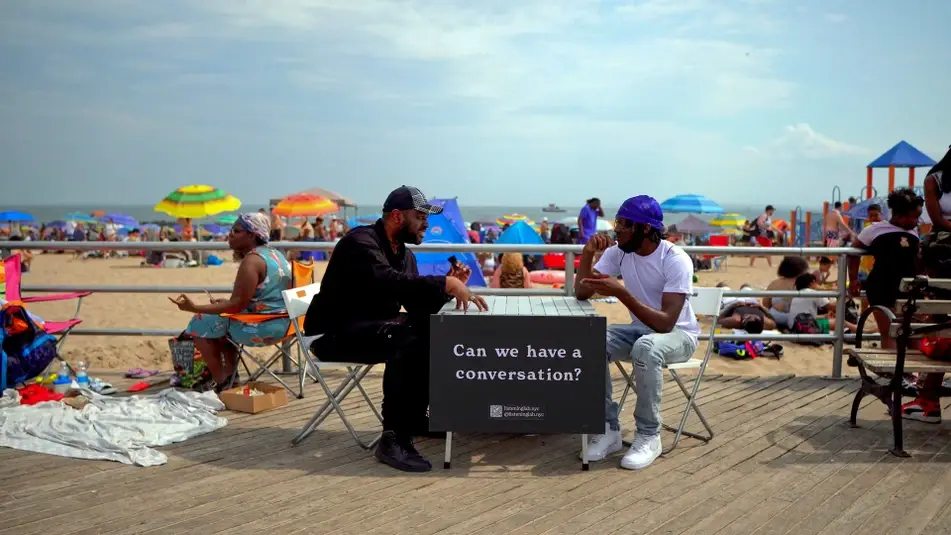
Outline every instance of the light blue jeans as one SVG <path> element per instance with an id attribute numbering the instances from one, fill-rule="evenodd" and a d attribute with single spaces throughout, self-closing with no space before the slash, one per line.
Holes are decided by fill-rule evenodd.
<path id="1" fill-rule="evenodd" d="M 612 389 L 611 368 L 613 361 L 630 360 L 633 364 L 636 389 L 635 423 L 637 434 L 650 436 L 658 434 L 661 424 L 660 410 L 663 384 L 664 365 L 682 362 L 689 360 L 697 348 L 697 343 L 688 335 L 677 327 L 671 333 L 655 333 L 645 327 L 631 324 L 622 325 L 614 324 L 607 327 L 606 420 L 612 430 L 619 430 L 618 403 L 613 400 Z"/>

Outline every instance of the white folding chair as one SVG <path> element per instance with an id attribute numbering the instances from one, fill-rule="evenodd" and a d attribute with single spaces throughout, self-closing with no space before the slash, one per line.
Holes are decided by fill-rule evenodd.
<path id="1" fill-rule="evenodd" d="M 692 358 L 684 362 L 664 366 L 668 371 L 687 399 L 687 404 L 681 417 L 679 424 L 676 428 L 662 423 L 664 429 L 675 433 L 673 444 L 665 450 L 664 454 L 669 453 L 675 449 L 682 435 L 708 442 L 714 437 L 714 432 L 700 410 L 696 402 L 697 394 L 705 369 L 712 354 L 714 345 L 714 337 L 724 292 L 724 288 L 694 288 L 694 294 L 690 297 L 690 302 L 695 314 L 702 316 L 710 316 L 714 318 L 710 333 L 707 340 L 708 344 L 703 359 Z M 630 391 L 635 388 L 634 380 L 631 374 L 621 365 L 621 361 L 615 361 L 616 365 L 621 372 L 627 383 L 619 404 L 619 414 Z M 693 410 L 708 433 L 706 436 L 684 430 L 691 408 Z M 677 371 L 686 369 L 699 369 L 698 374 L 692 387 L 689 391 Z"/>
<path id="2" fill-rule="evenodd" d="M 296 446 L 316 430 L 332 411 L 336 412 L 352 437 L 358 445 L 367 450 L 373 448 L 379 440 L 380 434 L 369 443 L 364 442 L 353 427 L 341 405 L 354 388 L 358 389 L 377 419 L 382 423 L 382 416 L 361 384 L 362 380 L 375 365 L 346 362 L 332 362 L 322 361 L 310 352 L 310 344 L 319 337 L 304 337 L 299 320 L 304 317 L 313 298 L 320 290 L 320 282 L 281 292 L 298 342 L 299 359 L 307 372 L 300 374 L 300 386 L 302 391 L 306 375 L 311 375 L 321 386 L 327 397 L 326 401 L 292 441 L 292 445 Z M 324 369 L 341 369 L 347 369 L 347 375 L 333 391 L 320 371 Z"/>

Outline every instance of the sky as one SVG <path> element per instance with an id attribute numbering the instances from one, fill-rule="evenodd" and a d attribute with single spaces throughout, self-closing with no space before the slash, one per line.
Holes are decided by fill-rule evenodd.
<path id="1" fill-rule="evenodd" d="M 333 190 L 364 204 L 377 203 L 401 183 L 419 186 L 428 196 L 457 196 L 463 205 L 527 206 L 552 202 L 576 206 L 592 195 L 612 203 L 644 192 L 661 199 L 680 193 L 700 193 L 722 202 L 814 205 L 830 198 L 833 186 L 856 197 L 865 183 L 865 165 L 903 138 L 938 160 L 951 142 L 951 109 L 944 99 L 951 77 L 947 64 L 951 2 L 872 0 L 603 0 L 29 0 L 0 0 L 0 195 L 6 204 L 151 204 L 182 184 L 211 184 L 254 203 L 315 186 Z M 887 171 L 878 170 L 875 187 L 886 189 Z"/>

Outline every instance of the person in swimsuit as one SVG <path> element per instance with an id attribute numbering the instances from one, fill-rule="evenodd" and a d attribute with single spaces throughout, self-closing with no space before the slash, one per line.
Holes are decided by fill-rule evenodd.
<path id="1" fill-rule="evenodd" d="M 718 321 L 719 326 L 730 329 L 742 329 L 751 334 L 757 334 L 761 333 L 765 330 L 771 330 L 776 329 L 777 325 L 775 320 L 770 314 L 767 309 L 760 304 L 747 301 L 738 301 L 732 303 L 721 310 Z"/>
<path id="2" fill-rule="evenodd" d="M 823 223 L 824 247 L 837 247 L 842 246 L 844 237 L 848 240 L 853 240 L 856 236 L 854 232 L 850 229 L 841 214 L 842 203 L 838 201 L 834 203 L 834 208 L 825 215 Z"/>

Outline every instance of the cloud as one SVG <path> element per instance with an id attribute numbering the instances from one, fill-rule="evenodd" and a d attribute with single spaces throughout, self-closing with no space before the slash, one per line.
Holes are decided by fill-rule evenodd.
<path id="1" fill-rule="evenodd" d="M 826 13 L 823 15 L 823 19 L 826 23 L 833 24 L 839 24 L 844 22 L 848 20 L 848 16 L 844 14 L 840 13 Z"/>
<path id="2" fill-rule="evenodd" d="M 798 123 L 785 127 L 783 134 L 769 142 L 762 147 L 744 147 L 744 151 L 760 154 L 760 153 L 792 159 L 804 158 L 821 159 L 862 156 L 871 156 L 873 152 L 865 147 L 833 139 L 816 131 L 807 123 Z"/>

